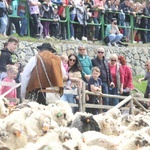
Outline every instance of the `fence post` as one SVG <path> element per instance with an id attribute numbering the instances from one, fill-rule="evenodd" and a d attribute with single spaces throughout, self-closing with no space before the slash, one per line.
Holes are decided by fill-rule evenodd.
<path id="1" fill-rule="evenodd" d="M 101 27 L 102 31 L 101 29 L 102 33 L 101 36 L 102 34 L 102 40 L 103 40 L 105 35 L 104 34 L 105 30 L 104 25 L 104 13 L 101 13 L 100 19 L 101 21 Z"/>
<path id="2" fill-rule="evenodd" d="M 83 112 L 83 111 L 82 104 L 83 106 L 82 99 L 81 88 L 79 86 L 78 90 L 79 100 L 79 111 Z"/>
<path id="3" fill-rule="evenodd" d="M 103 105 L 102 98 L 102 94 L 100 94 L 99 99 L 100 102 L 98 103 L 101 105 Z M 102 107 L 100 110 L 100 113 L 104 112 L 103 111 Z"/>
<path id="4" fill-rule="evenodd" d="M 85 97 L 85 82 L 82 82 L 82 112 L 85 112 L 85 108 L 86 110 L 85 106 L 86 102 Z"/>
<path id="5" fill-rule="evenodd" d="M 66 36 L 68 36 L 68 40 L 70 40 L 70 11 L 69 13 L 70 9 L 68 6 L 64 9 L 66 9 L 66 13 L 67 23 L 67 31 L 68 35 Z"/>
<path id="6" fill-rule="evenodd" d="M 131 98 L 130 103 L 130 114 L 133 115 L 134 114 L 133 109 L 133 98 Z"/>
<path id="7" fill-rule="evenodd" d="M 133 15 L 130 14 L 130 19 L 131 31 L 131 40 L 133 44 L 134 38 L 134 19 Z"/>

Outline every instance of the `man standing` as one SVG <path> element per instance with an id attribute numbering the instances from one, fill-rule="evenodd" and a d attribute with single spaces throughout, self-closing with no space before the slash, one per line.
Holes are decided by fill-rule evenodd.
<path id="1" fill-rule="evenodd" d="M 108 63 L 104 56 L 105 51 L 104 48 L 101 47 L 97 49 L 97 56 L 94 60 L 93 58 L 92 61 L 93 66 L 97 66 L 100 70 L 101 74 L 100 73 L 100 77 L 102 81 L 102 93 L 107 94 L 109 93 L 108 90 L 109 87 L 114 87 L 114 83 L 112 82 L 112 78 L 110 72 L 110 70 L 108 66 Z M 109 105 L 109 98 L 105 97 L 103 97 L 103 104 L 105 105 Z M 106 111 L 105 109 L 104 111 Z"/>
<path id="2" fill-rule="evenodd" d="M 7 44 L 6 49 L 5 47 L 2 51 L 1 49 L 0 60 L 0 81 L 6 77 L 6 65 L 10 64 L 13 65 L 18 62 L 18 57 L 16 53 L 15 52 L 16 48 L 18 47 L 18 43 L 19 43 L 18 39 L 14 37 L 10 37 L 7 42 Z"/>
<path id="3" fill-rule="evenodd" d="M 86 82 L 88 82 L 89 78 L 90 80 L 92 69 L 92 64 L 91 60 L 87 54 L 85 46 L 81 45 L 79 45 L 78 50 L 78 59 L 82 67 L 82 79 Z"/>
<path id="4" fill-rule="evenodd" d="M 23 98 L 27 97 L 26 98 L 39 102 L 38 103 L 46 105 L 47 104 L 46 99 L 46 94 L 41 91 L 49 87 L 58 87 L 59 89 L 59 94 L 62 94 L 63 90 L 63 78 L 64 78 L 66 73 L 65 70 L 62 65 L 61 62 L 60 58 L 56 55 L 52 53 L 54 53 L 56 52 L 51 46 L 49 43 L 43 43 L 42 45 L 37 47 L 39 49 L 39 53 L 35 56 L 32 57 L 29 61 L 27 65 L 26 65 L 22 74 L 21 83 L 22 83 L 21 90 L 21 97 Z"/>

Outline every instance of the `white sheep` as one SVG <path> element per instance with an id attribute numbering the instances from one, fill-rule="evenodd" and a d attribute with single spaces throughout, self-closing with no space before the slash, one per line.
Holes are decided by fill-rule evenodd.
<path id="1" fill-rule="evenodd" d="M 93 145 L 95 145 L 106 148 L 108 150 L 118 150 L 119 148 L 120 141 L 115 139 L 114 137 L 111 137 L 103 134 L 99 132 L 93 131 L 87 131 L 89 132 L 85 132 L 82 134 L 82 138 L 85 143 L 90 146 Z"/>
<path id="2" fill-rule="evenodd" d="M 133 121 L 127 126 L 128 131 L 129 130 L 134 131 L 142 129 L 144 127 L 150 126 L 142 119 L 137 119 Z"/>
<path id="3" fill-rule="evenodd" d="M 101 133 L 105 134 L 106 135 L 120 135 L 122 131 L 121 130 L 118 122 L 115 120 L 109 115 L 105 115 L 105 117 L 104 115 L 101 121 L 99 121 L 99 125 L 101 129 Z"/>
<path id="4" fill-rule="evenodd" d="M 113 119 L 117 119 L 121 117 L 121 113 L 119 109 L 115 108 L 113 108 L 109 110 L 105 113 L 108 115 L 112 116 Z"/>
<path id="5" fill-rule="evenodd" d="M 131 149 L 132 150 L 136 150 L 142 147 L 147 146 L 148 146 L 149 143 L 148 142 L 143 136 L 139 135 L 135 136 L 137 135 L 133 136 L 129 139 L 123 139 L 121 145 L 120 143 L 120 148 L 121 146 L 122 150 L 127 150 Z"/>
<path id="6" fill-rule="evenodd" d="M 9 109 L 5 107 L 5 103 L 9 104 L 8 100 L 6 98 L 2 97 L 0 99 L 0 118 L 6 118 L 4 117 L 8 116 L 9 112 Z"/>
<path id="7" fill-rule="evenodd" d="M 70 107 L 69 103 L 61 100 L 60 101 L 56 101 L 56 103 L 55 104 L 61 108 L 61 112 L 64 113 L 65 117 L 64 119 L 65 119 L 67 123 L 67 127 L 68 126 L 71 124 L 73 116 L 72 108 Z"/>
<path id="8" fill-rule="evenodd" d="M 39 114 L 35 117 L 34 115 L 34 118 L 31 114 L 31 117 L 28 117 L 25 122 L 26 126 L 35 132 L 38 136 L 42 136 L 43 134 L 51 129 L 55 129 L 53 128 L 58 127 L 57 123 L 51 119 L 50 114 L 49 112 L 45 111 L 38 111 Z"/>
<path id="9" fill-rule="evenodd" d="M 26 130 L 23 122 L 17 122 L 16 120 L 12 120 L 6 124 L 6 130 L 8 134 L 8 138 L 7 139 L 4 143 L 12 150 L 16 150 L 17 148 L 21 148 L 25 146 L 27 143 L 27 139 Z"/>
<path id="10" fill-rule="evenodd" d="M 68 126 L 68 121 L 66 119 L 66 112 L 62 111 L 61 107 L 57 106 L 53 108 L 54 109 L 49 110 L 51 115 L 51 117 L 56 123 L 57 121 L 58 126 L 66 126 L 64 127 Z"/>
<path id="11" fill-rule="evenodd" d="M 121 117 L 121 125 L 126 126 L 127 126 L 134 120 L 134 116 L 132 115 L 125 115 Z"/>

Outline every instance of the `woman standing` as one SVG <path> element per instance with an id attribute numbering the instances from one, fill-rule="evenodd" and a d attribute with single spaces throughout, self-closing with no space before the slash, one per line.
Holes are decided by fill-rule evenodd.
<path id="1" fill-rule="evenodd" d="M 140 84 L 142 80 L 143 81 L 147 80 L 148 82 L 147 81 L 147 86 L 145 91 L 144 98 L 149 98 L 150 96 L 150 60 L 148 60 L 145 64 L 145 65 L 147 71 L 145 77 L 139 79 L 138 81 Z"/>
<path id="2" fill-rule="evenodd" d="M 130 67 L 126 64 L 126 60 L 124 56 L 120 55 L 121 56 L 118 56 L 119 63 L 121 64 L 121 68 L 122 68 L 124 74 L 124 78 L 123 91 L 122 95 L 125 96 L 129 96 L 130 92 L 134 87 L 133 88 L 132 77 L 132 72 Z"/>
<path id="3" fill-rule="evenodd" d="M 75 54 L 70 54 L 68 57 L 68 82 L 66 83 L 70 82 L 68 83 L 71 84 L 66 86 L 70 86 L 72 90 L 78 89 L 76 88 L 80 86 L 81 86 L 82 80 L 81 71 L 81 67 L 77 57 Z M 77 102 L 76 101 L 76 95 L 72 94 L 63 94 L 61 98 L 61 100 L 67 101 L 69 103 L 79 103 Z M 77 111 L 74 107 L 73 110 L 74 114 Z"/>
<path id="4" fill-rule="evenodd" d="M 51 19 L 51 18 L 53 11 L 52 4 L 51 0 L 44 0 L 44 2 L 43 2 L 41 7 L 41 11 L 42 15 L 41 13 L 42 18 L 47 19 Z M 42 21 L 43 25 L 43 33 L 45 38 L 49 39 L 50 38 L 49 33 L 49 31 L 50 21 Z"/>
<path id="5" fill-rule="evenodd" d="M 123 71 L 121 66 L 118 62 L 118 56 L 116 54 L 112 54 L 110 57 L 109 68 L 110 68 L 110 72 L 112 76 L 113 83 L 115 84 L 114 88 L 111 88 L 110 86 L 109 90 L 109 94 L 116 95 L 120 94 L 118 93 L 122 94 L 123 93 L 123 89 L 124 77 Z M 119 99 L 117 98 L 110 98 L 109 103 L 109 105 L 114 106 L 118 104 L 119 103 Z"/>
<path id="6" fill-rule="evenodd" d="M 6 32 L 8 23 L 8 19 L 7 12 L 8 5 L 6 0 L 0 0 L 0 34 L 1 34 L 5 37 L 7 37 Z"/>

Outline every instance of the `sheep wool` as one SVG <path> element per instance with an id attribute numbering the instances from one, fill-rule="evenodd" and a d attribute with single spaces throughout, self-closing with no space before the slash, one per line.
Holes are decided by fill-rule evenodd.
<path id="1" fill-rule="evenodd" d="M 79 116 L 78 114 L 72 122 L 71 127 L 71 128 L 75 127 L 76 128 L 82 133 L 86 132 L 87 131 L 92 131 L 92 130 L 100 132 L 100 129 L 98 124 L 93 117 L 93 116 L 92 114 L 84 113 L 79 113 Z"/>

